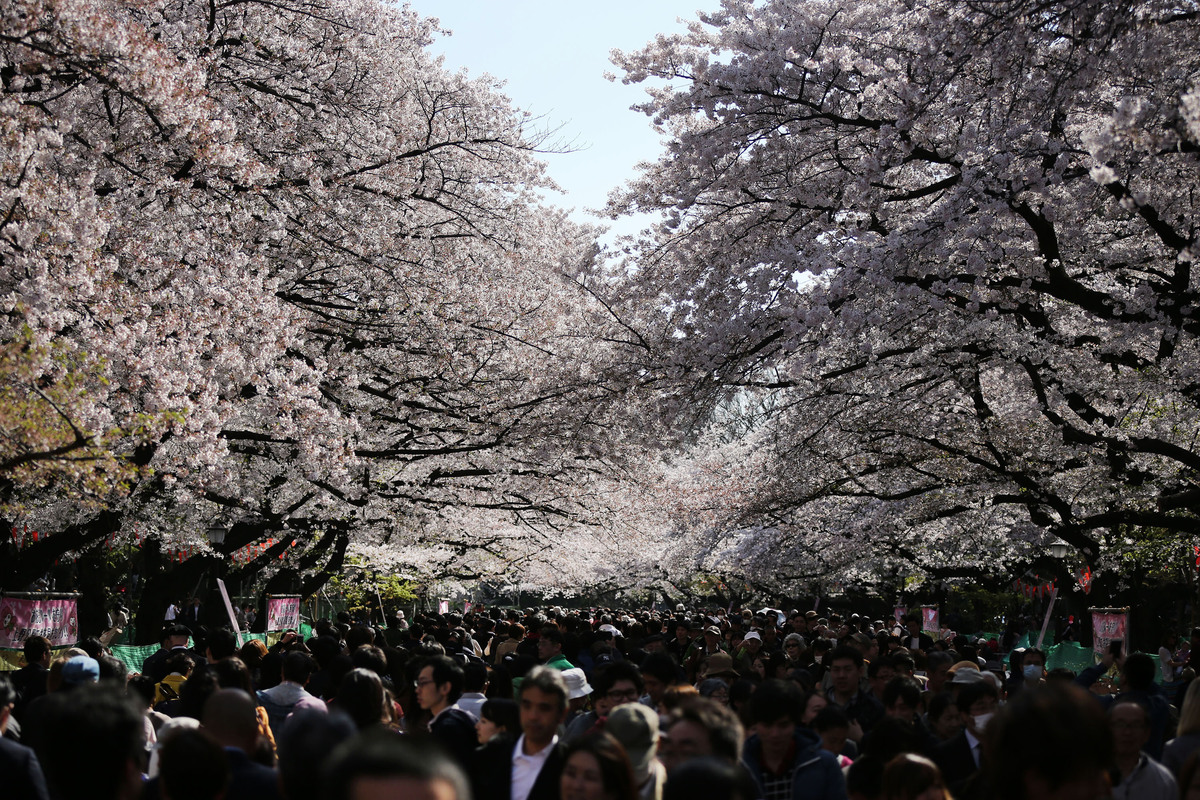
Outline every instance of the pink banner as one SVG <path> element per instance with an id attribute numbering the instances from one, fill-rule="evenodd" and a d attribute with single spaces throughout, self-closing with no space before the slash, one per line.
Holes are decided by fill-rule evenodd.
<path id="1" fill-rule="evenodd" d="M 27 638 L 31 636 L 44 636 L 56 647 L 75 645 L 78 638 L 77 605 L 75 599 L 40 600 L 3 597 L 0 601 L 0 648 L 22 649 Z"/>
<path id="2" fill-rule="evenodd" d="M 1111 642 L 1116 640 L 1127 641 L 1127 613 L 1103 613 L 1093 612 L 1092 618 L 1093 622 L 1094 652 L 1103 656 Z"/>
<path id="3" fill-rule="evenodd" d="M 894 606 L 893 616 L 896 622 L 903 624 L 904 619 L 907 614 L 907 606 Z"/>
<path id="4" fill-rule="evenodd" d="M 940 632 L 939 615 L 939 611 L 938 607 L 922 607 L 922 629 L 928 632 L 936 637 Z"/>
<path id="5" fill-rule="evenodd" d="M 282 631 L 290 629 L 299 631 L 300 621 L 300 601 L 298 597 L 281 597 L 277 598 L 269 598 L 267 602 L 267 631 Z"/>

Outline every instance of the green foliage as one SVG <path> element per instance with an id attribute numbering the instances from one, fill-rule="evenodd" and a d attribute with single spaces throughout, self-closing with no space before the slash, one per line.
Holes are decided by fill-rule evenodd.
<path id="1" fill-rule="evenodd" d="M 341 574 L 332 577 L 328 584 L 329 589 L 339 595 L 345 600 L 347 611 L 353 615 L 367 613 L 377 608 L 381 599 L 388 611 L 416 600 L 419 584 L 394 574 L 379 573 L 370 568 L 361 558 L 348 557 Z"/>
<path id="2" fill-rule="evenodd" d="M 1010 590 L 991 590 L 972 585 L 950 586 L 946 602 L 945 608 L 955 609 L 966 619 L 974 621 L 979 631 L 999 632 L 1004 628 L 1002 618 L 1013 614 L 1016 610 L 1017 596 Z"/>

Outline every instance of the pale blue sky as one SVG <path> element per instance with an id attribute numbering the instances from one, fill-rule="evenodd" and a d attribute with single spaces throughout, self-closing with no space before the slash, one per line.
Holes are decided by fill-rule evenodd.
<path id="1" fill-rule="evenodd" d="M 576 208 L 575 218 L 584 220 L 583 209 L 602 207 L 610 190 L 633 176 L 636 162 L 657 158 L 662 146 L 647 117 L 628 108 L 644 98 L 643 88 L 604 79 L 605 72 L 618 72 L 608 60 L 611 49 L 635 50 L 652 40 L 657 33 L 681 32 L 686 28 L 677 18 L 694 19 L 697 9 L 718 7 L 720 0 L 603 0 L 599 2 L 547 2 L 543 0 L 412 0 L 412 7 L 421 15 L 439 18 L 441 27 L 451 29 L 454 35 L 436 41 L 432 49 L 446 56 L 446 66 L 453 70 L 464 67 L 473 75 L 488 73 L 507 82 L 505 90 L 516 106 L 544 117 L 548 127 L 562 126 L 557 138 L 575 145 L 576 152 L 546 156 L 551 175 L 568 193 L 552 200 L 559 206 Z"/>

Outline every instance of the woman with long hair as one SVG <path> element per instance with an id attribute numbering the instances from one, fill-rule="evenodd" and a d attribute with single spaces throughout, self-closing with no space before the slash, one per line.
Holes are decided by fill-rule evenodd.
<path id="1" fill-rule="evenodd" d="M 560 793 L 562 800 L 636 800 L 637 796 L 632 769 L 627 753 L 618 741 L 609 734 L 601 732 L 583 737 L 568 747 L 560 780 Z"/>
<path id="2" fill-rule="evenodd" d="M 1200 750 L 1200 680 L 1193 680 L 1188 687 L 1180 710 L 1176 733 L 1176 737 L 1167 743 L 1163 750 L 1161 763 L 1171 770 L 1172 774 L 1179 778 L 1181 769 L 1191 755 Z"/>

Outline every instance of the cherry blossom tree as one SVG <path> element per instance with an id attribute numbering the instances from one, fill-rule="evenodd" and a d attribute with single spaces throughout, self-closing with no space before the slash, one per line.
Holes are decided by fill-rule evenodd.
<path id="1" fill-rule="evenodd" d="M 681 568 L 718 565 L 782 585 L 833 577 L 1001 574 L 1056 536 L 1067 540 L 1086 563 L 1102 565 L 1145 525 L 1192 537 L 1197 514 L 1197 332 L 1196 282 L 1200 64 L 1200 7 L 1191 2 L 1043 3 L 1028 0 L 813 2 L 727 0 L 680 35 L 659 38 L 642 51 L 614 55 L 628 82 L 648 85 L 642 109 L 668 138 L 666 154 L 611 200 L 611 213 L 653 212 L 661 221 L 627 242 L 613 266 L 609 302 L 636 337 L 643 399 L 656 417 L 676 425 L 692 455 L 679 466 L 679 486 L 698 485 L 696 497 L 715 497 Z"/>
<path id="2" fill-rule="evenodd" d="M 193 575 L 213 568 L 238 576 L 295 568 L 317 587 L 348 552 L 400 566 L 394 554 L 423 550 L 420 568 L 477 574 L 514 563 L 553 533 L 597 519 L 606 509 L 591 486 L 620 471 L 612 444 L 624 434 L 603 417 L 621 404 L 610 381 L 586 365 L 613 337 L 611 314 L 584 285 L 594 269 L 594 234 L 545 206 L 540 193 L 553 188 L 536 153 L 553 142 L 489 80 L 450 73 L 426 50 L 437 25 L 408 10 L 370 0 L 229 3 L 22 0 L 6 5 L 0 25 L 0 137 L 0 291 L 5 303 L 2 413 L 29 423 L 10 426 L 0 452 L 6 515 L 13 523 L 54 533 L 13 555 L 4 585 L 23 585 L 59 556 L 105 545 L 149 541 L 155 565 L 179 552 Z M 204 531 L 220 526 L 224 540 L 211 547 Z"/>

